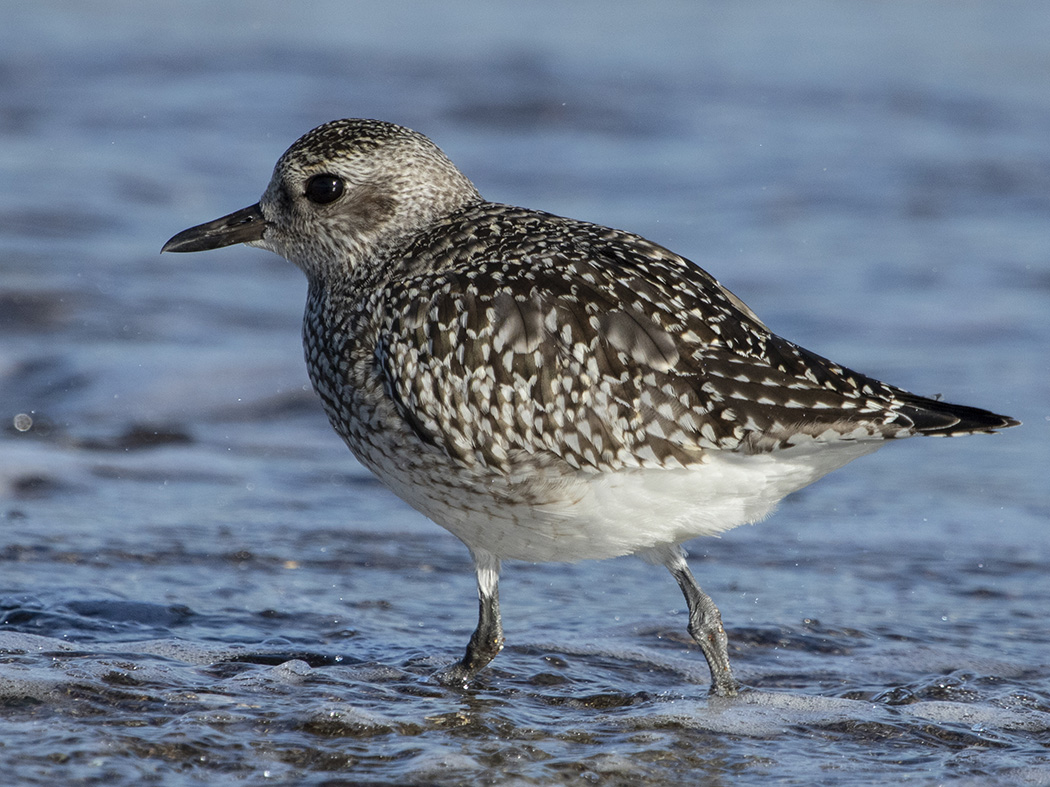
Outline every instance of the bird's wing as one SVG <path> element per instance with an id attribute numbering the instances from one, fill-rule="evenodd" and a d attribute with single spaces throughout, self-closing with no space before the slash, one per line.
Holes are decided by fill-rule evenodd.
<path id="1" fill-rule="evenodd" d="M 804 440 L 878 439 L 913 433 L 915 421 L 900 411 L 904 392 L 834 364 L 772 334 L 745 305 L 699 267 L 637 236 L 578 223 L 571 233 L 551 232 L 518 257 L 475 242 L 467 265 L 453 262 L 436 272 L 413 276 L 389 285 L 383 295 L 376 355 L 389 394 L 421 437 L 464 462 L 508 467 L 524 455 L 554 455 L 573 467 L 604 470 L 628 467 L 680 467 L 700 463 L 708 450 L 759 452 L 776 450 Z"/>

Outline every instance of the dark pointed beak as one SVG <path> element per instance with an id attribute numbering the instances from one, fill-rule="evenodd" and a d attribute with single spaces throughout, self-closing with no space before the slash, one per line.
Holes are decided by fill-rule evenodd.
<path id="1" fill-rule="evenodd" d="M 215 220 L 185 230 L 175 235 L 164 244 L 161 252 L 193 252 L 214 249 L 240 243 L 248 243 L 261 240 L 266 225 L 258 203 Z"/>

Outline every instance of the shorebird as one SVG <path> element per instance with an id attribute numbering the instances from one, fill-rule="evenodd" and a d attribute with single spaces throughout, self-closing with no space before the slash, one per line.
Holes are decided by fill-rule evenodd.
<path id="1" fill-rule="evenodd" d="M 298 140 L 282 155 L 259 203 L 174 235 L 162 250 L 187 253 L 242 243 L 273 251 L 300 267 L 309 282 L 302 336 L 310 379 L 334 428 L 358 459 L 397 495 L 463 541 L 474 559 L 479 597 L 479 621 L 462 659 L 438 675 L 447 684 L 465 685 L 502 650 L 504 639 L 497 601 L 501 560 L 575 561 L 633 554 L 667 567 L 683 591 L 689 613 L 688 630 L 709 662 L 712 695 L 737 694 L 721 614 L 687 567 L 681 543 L 767 517 L 781 498 L 890 441 L 915 435 L 953 436 L 1002 429 L 1020 422 L 988 411 L 919 396 L 840 366 L 772 333 L 746 304 L 691 261 L 635 234 L 533 210 L 488 202 L 433 142 L 417 132 L 379 120 L 346 119 L 323 124 Z"/>

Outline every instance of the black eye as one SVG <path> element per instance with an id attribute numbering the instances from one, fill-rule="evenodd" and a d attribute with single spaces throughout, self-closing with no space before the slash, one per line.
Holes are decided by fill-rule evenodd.
<path id="1" fill-rule="evenodd" d="M 325 204 L 333 202 L 343 194 L 344 188 L 344 183 L 342 179 L 330 174 L 320 174 L 312 177 L 307 181 L 305 188 L 305 196 L 312 202 L 319 204 Z"/>

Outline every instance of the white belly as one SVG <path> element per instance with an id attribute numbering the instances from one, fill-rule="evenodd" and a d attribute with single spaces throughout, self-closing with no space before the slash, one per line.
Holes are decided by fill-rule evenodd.
<path id="1" fill-rule="evenodd" d="M 551 485 L 548 502 L 530 505 L 502 502 L 480 489 L 446 487 L 440 492 L 417 485 L 407 486 L 396 476 L 383 479 L 398 495 L 473 548 L 484 550 L 501 559 L 517 559 L 535 562 L 573 562 L 585 559 L 606 559 L 720 533 L 739 525 L 756 522 L 771 513 L 780 499 L 859 457 L 877 450 L 884 440 L 811 444 L 765 454 L 710 452 L 704 464 L 688 469 L 635 469 L 603 474 L 578 474 L 531 482 Z"/>

